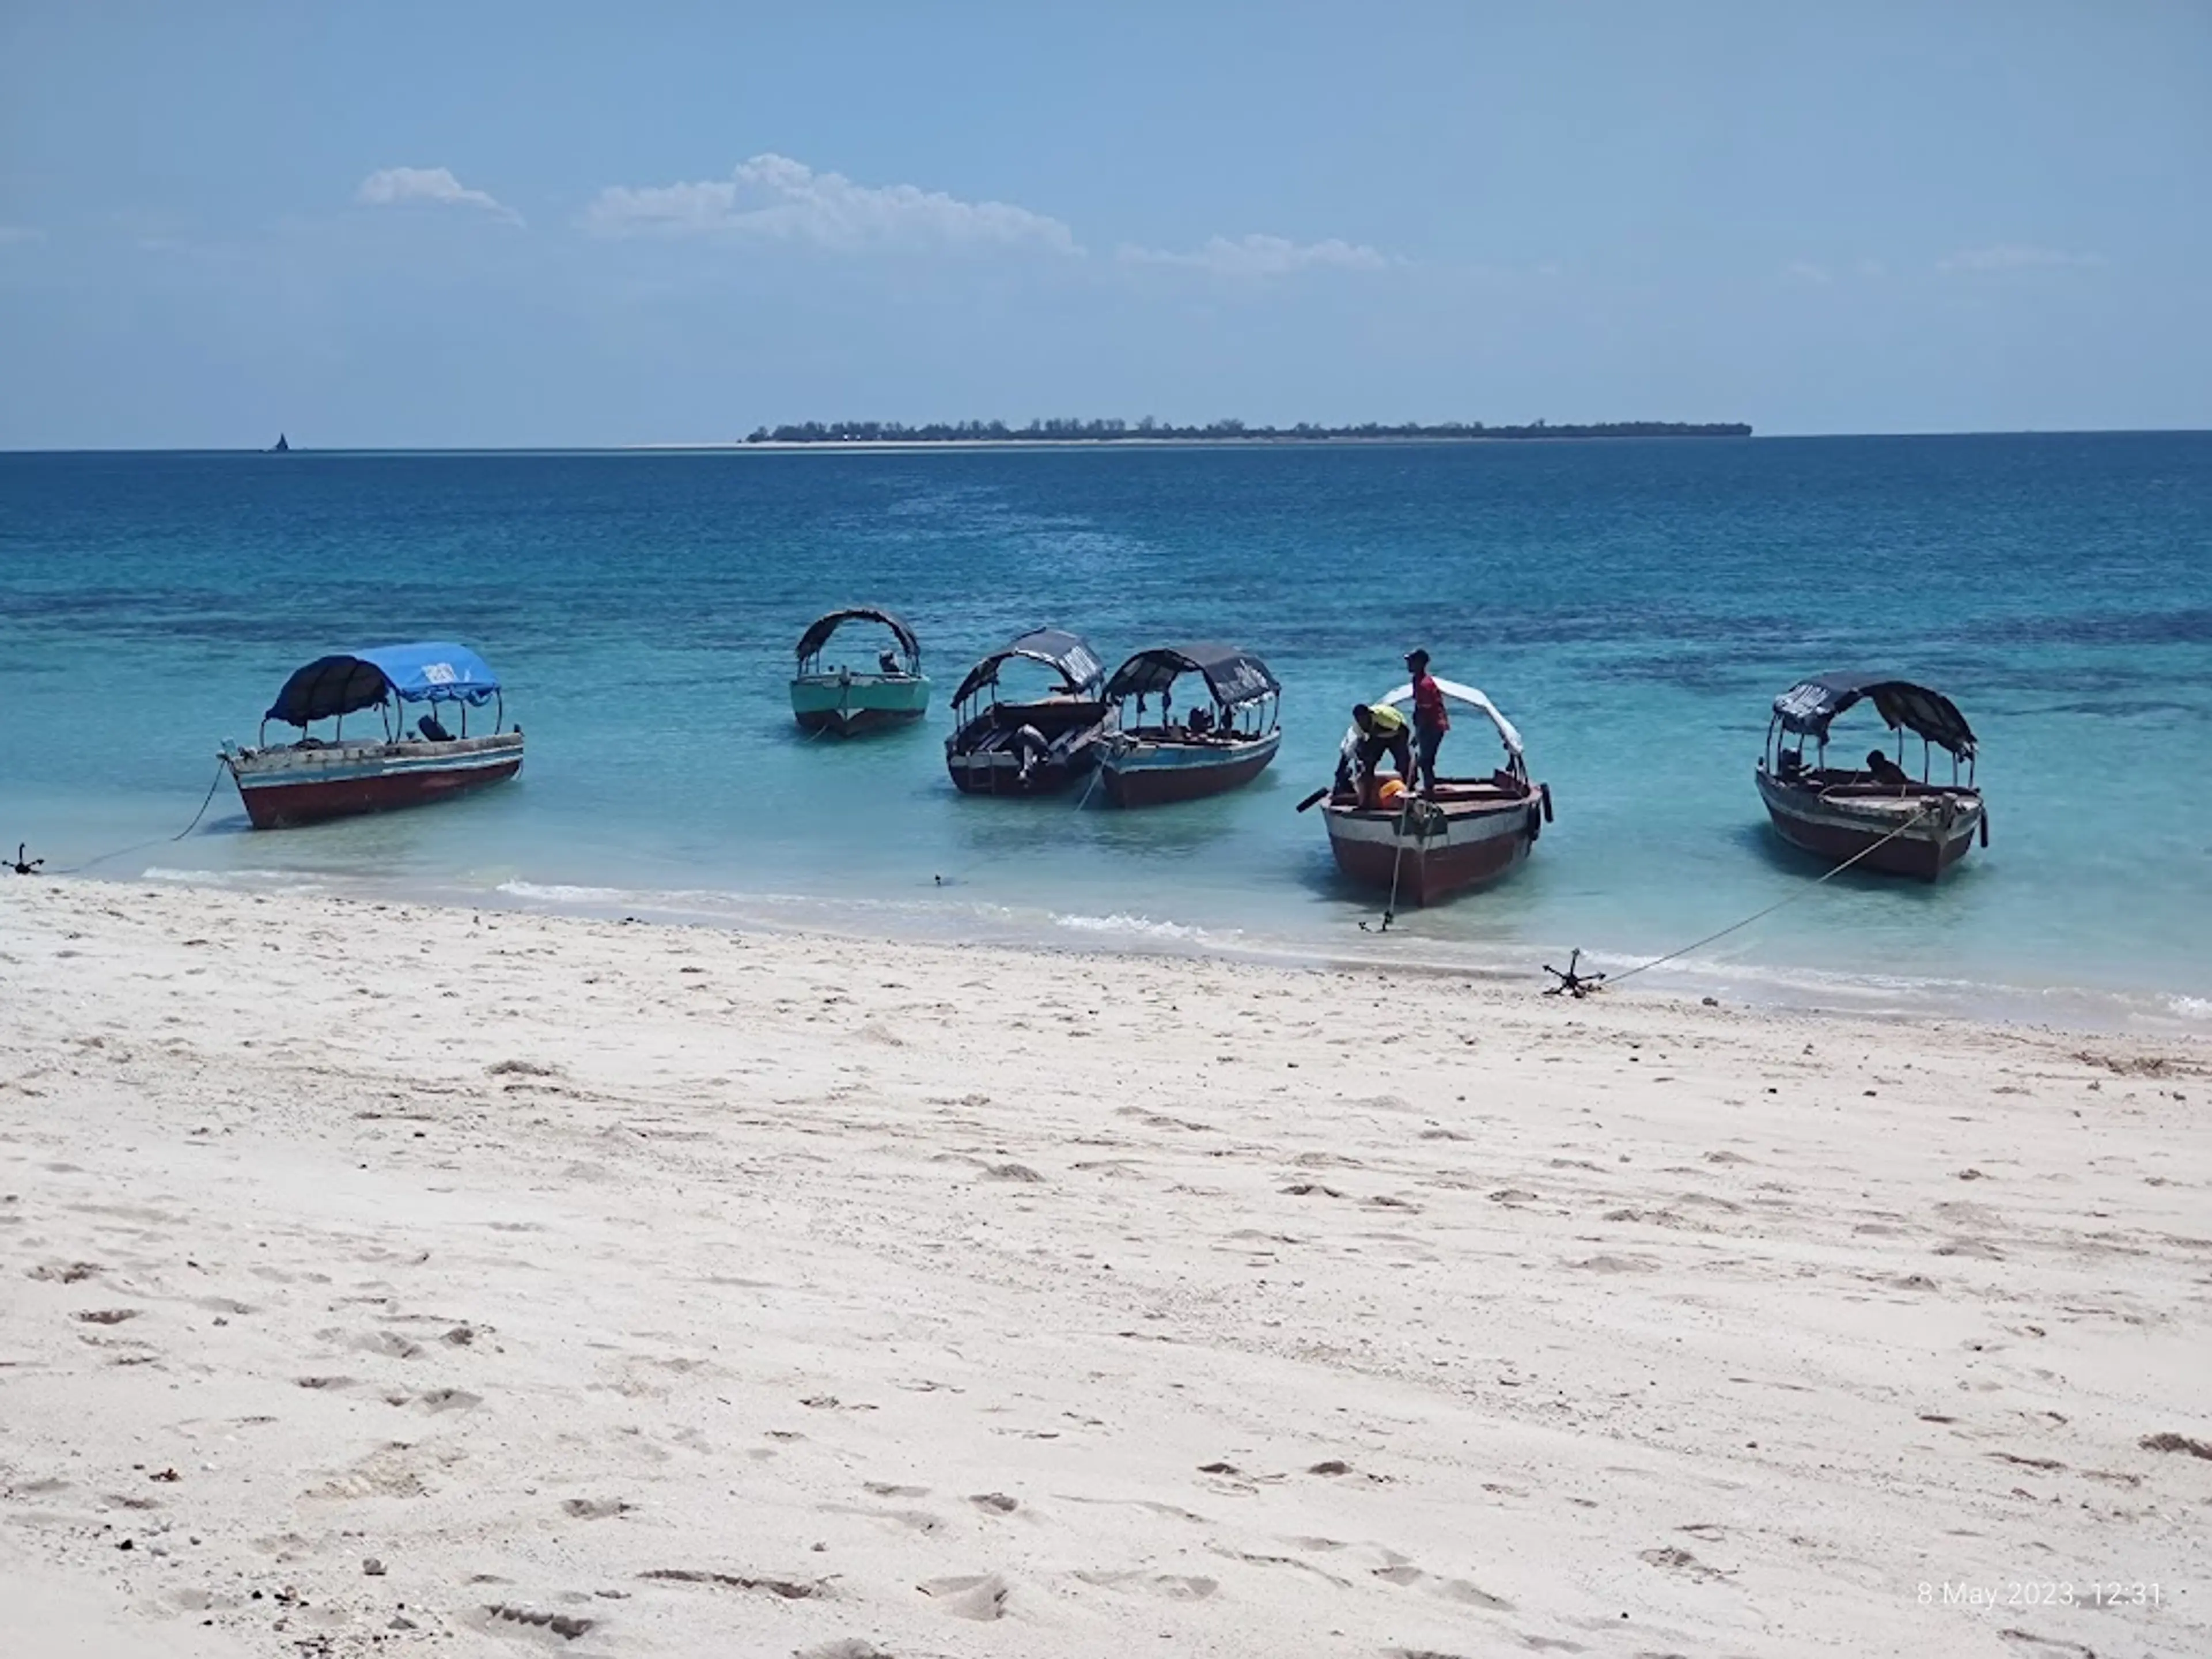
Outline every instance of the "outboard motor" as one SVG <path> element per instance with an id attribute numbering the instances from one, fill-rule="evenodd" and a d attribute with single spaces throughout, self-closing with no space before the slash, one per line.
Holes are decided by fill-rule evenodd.
<path id="1" fill-rule="evenodd" d="M 1026 784 L 1035 769 L 1050 753 L 1050 743 L 1034 725 L 1025 724 L 1016 729 L 1009 743 L 1019 762 L 1018 780 Z"/>

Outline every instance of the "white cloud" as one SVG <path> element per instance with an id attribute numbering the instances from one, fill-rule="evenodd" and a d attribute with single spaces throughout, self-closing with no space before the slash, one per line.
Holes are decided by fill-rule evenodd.
<path id="1" fill-rule="evenodd" d="M 515 224 L 522 223 L 521 216 L 485 191 L 465 187 L 451 171 L 446 167 L 422 168 L 403 167 L 380 169 L 369 174 L 357 189 L 356 200 L 363 205 L 386 206 L 420 203 L 477 209 Z"/>
<path id="2" fill-rule="evenodd" d="M 607 186 L 588 205 L 579 222 L 588 232 L 605 236 L 717 234 L 748 236 L 844 250 L 878 247 L 1033 246 L 1075 257 L 1084 252 L 1064 222 L 1000 201 L 971 202 L 909 185 L 864 185 L 835 172 L 818 172 L 787 157 L 766 153 L 738 164 L 728 179 L 645 187 Z"/>
<path id="3" fill-rule="evenodd" d="M 2107 261 L 2097 253 L 2077 253 L 2022 245 L 1996 245 L 1954 253 L 1937 261 L 1939 271 L 1990 271 L 2036 269 L 2102 267 Z"/>
<path id="4" fill-rule="evenodd" d="M 1845 264 L 1832 265 L 1812 260 L 1798 259 L 1790 262 L 1783 268 L 1784 275 L 1794 280 L 1816 285 L 1831 285 L 1841 280 L 1879 281 L 1888 276 L 1887 267 L 1882 261 L 1870 257 L 1863 257 Z"/>
<path id="5" fill-rule="evenodd" d="M 1200 270 L 1224 276 L 1274 276 L 1310 269 L 1382 270 L 1395 262 L 1370 246 L 1347 243 L 1337 238 L 1303 245 L 1281 237 L 1254 234 L 1236 240 L 1216 235 L 1194 252 L 1181 252 L 1123 244 L 1116 257 L 1125 264 L 1173 266 Z"/>
<path id="6" fill-rule="evenodd" d="M 46 233 L 40 228 L 27 226 L 0 224 L 0 246 L 18 245 L 41 242 L 46 240 Z"/>

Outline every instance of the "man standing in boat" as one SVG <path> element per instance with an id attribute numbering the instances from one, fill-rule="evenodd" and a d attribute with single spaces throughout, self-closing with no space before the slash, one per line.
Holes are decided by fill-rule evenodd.
<path id="1" fill-rule="evenodd" d="M 1416 748 L 1419 786 L 1424 793 L 1433 795 L 1437 783 L 1436 766 L 1437 751 L 1450 726 L 1444 696 L 1436 680 L 1429 673 L 1430 657 L 1425 649 L 1415 648 L 1404 659 L 1411 677 L 1413 702 L 1413 726 Z"/>

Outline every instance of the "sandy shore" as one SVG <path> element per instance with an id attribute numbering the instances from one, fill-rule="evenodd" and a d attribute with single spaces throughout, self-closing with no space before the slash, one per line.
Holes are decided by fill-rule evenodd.
<path id="1" fill-rule="evenodd" d="M 14 1656 L 471 1654 L 919 1656 L 1681 1654 L 2201 1655 L 2212 1650 L 2212 1060 L 2203 1049 L 1955 1024 L 1902 1028 L 1614 995 L 1577 1005 L 1445 979 L 848 943 L 127 884 L 0 884 L 0 1582 Z"/>

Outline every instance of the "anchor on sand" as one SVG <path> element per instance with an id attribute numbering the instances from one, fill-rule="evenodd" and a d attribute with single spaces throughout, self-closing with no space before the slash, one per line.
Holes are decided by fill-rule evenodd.
<path id="1" fill-rule="evenodd" d="M 1569 969 L 1561 970 L 1545 963 L 1542 970 L 1553 975 L 1559 982 L 1540 994 L 1547 996 L 1570 994 L 1579 1000 L 1601 988 L 1607 975 L 1603 973 L 1583 974 L 1578 971 L 1580 951 L 1577 947 L 1571 955 Z"/>

